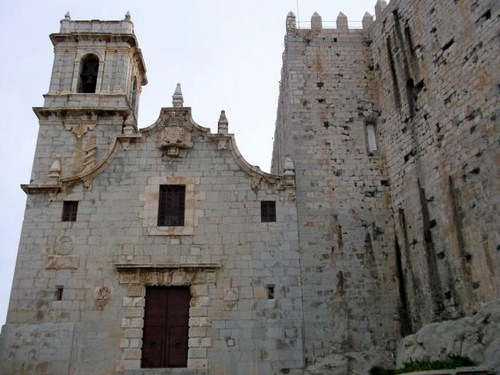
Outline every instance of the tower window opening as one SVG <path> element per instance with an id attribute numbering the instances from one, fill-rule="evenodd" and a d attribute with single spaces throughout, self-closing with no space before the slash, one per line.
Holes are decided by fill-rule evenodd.
<path id="1" fill-rule="evenodd" d="M 135 113 L 136 109 L 137 101 L 137 81 L 134 76 L 133 81 L 131 97 L 131 105 L 132 109 Z"/>
<path id="2" fill-rule="evenodd" d="M 97 80 L 99 65 L 99 60 L 97 56 L 91 54 L 84 57 L 81 62 L 80 77 L 78 88 L 78 93 L 95 93 L 96 91 Z"/>
<path id="3" fill-rule="evenodd" d="M 377 153 L 377 144 L 375 126 L 371 124 L 367 124 L 366 127 L 367 146 L 368 150 L 368 155 L 371 156 L 375 156 Z"/>

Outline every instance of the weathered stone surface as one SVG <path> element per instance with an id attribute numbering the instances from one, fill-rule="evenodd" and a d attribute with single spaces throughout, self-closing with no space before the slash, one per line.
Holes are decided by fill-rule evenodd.
<path id="1" fill-rule="evenodd" d="M 379 352 L 375 350 L 368 352 L 350 352 L 342 354 L 336 354 L 323 358 L 318 359 L 317 363 L 309 366 L 303 371 L 297 372 L 290 372 L 291 375 L 344 375 L 348 374 L 355 375 L 364 375 L 368 374 L 371 368 L 376 365 L 389 368 L 392 364 L 392 358 L 385 352 Z"/>
<path id="2" fill-rule="evenodd" d="M 137 95 L 146 79 L 142 59 L 127 19 L 120 21 L 75 21 L 63 19 L 61 33 L 52 35 L 55 51 L 55 66 L 50 88 L 43 107 L 35 109 L 41 123 L 31 183 L 25 186 L 28 201 L 7 321 L 2 331 L 0 374 L 152 374 L 155 370 L 140 370 L 144 336 L 145 296 L 148 286 L 188 286 L 190 291 L 187 369 L 161 370 L 173 374 L 245 374 L 249 368 L 275 374 L 284 368 L 303 368 L 301 289 L 296 208 L 293 169 L 284 176 L 267 174 L 248 164 L 237 149 L 234 136 L 228 133 L 225 114 L 220 117 L 218 134 L 193 122 L 190 108 L 184 107 L 180 86 L 175 90 L 172 107 L 162 109 L 157 121 L 149 127 L 139 130 L 135 121 Z M 185 186 L 184 224 L 175 226 L 162 226 L 158 224 L 159 190 L 165 184 Z M 79 93 L 79 64 L 88 52 L 98 56 L 101 62 L 94 93 Z M 60 220 L 65 201 L 78 201 L 76 221 Z M 276 213 L 271 221 L 261 221 L 261 201 L 273 201 Z M 273 295 L 253 291 L 267 291 L 270 285 L 275 289 Z M 62 329 L 69 326 L 73 329 L 68 333 Z M 58 163 L 53 167 L 56 150 Z"/>
<path id="3" fill-rule="evenodd" d="M 306 361 L 312 362 L 331 353 L 386 347 L 390 351 L 400 336 L 414 332 L 427 323 L 469 315 L 500 293 L 499 218 L 497 202 L 499 153 L 497 143 L 499 95 L 496 86 L 498 47 L 494 37 L 498 32 L 499 3 L 494 1 L 474 2 L 393 1 L 377 1 L 375 22 L 365 19 L 364 30 L 322 29 L 320 33 L 291 27 L 292 17 L 288 18 L 272 168 L 274 172 L 282 170 L 288 154 L 295 165 L 304 305 Z"/>
<path id="4" fill-rule="evenodd" d="M 500 300 L 496 300 L 486 304 L 474 315 L 455 320 L 429 324 L 424 326 L 416 333 L 403 338 L 398 346 L 397 353 L 397 366 L 401 367 L 404 363 L 417 360 L 435 360 L 442 359 L 450 355 L 458 355 L 467 357 L 495 371 L 500 374 Z"/>
<path id="5" fill-rule="evenodd" d="M 318 14 L 312 16 L 311 30 L 298 28 L 293 12 L 287 16 L 281 85 L 271 175 L 247 163 L 239 152 L 223 111 L 215 134 L 195 123 L 178 87 L 173 97 L 173 107 L 161 109 L 157 122 L 140 130 L 137 123 L 138 99 L 147 79 L 129 14 L 121 21 L 72 21 L 68 15 L 61 23 L 61 32 L 51 35 L 55 53 L 53 73 L 43 107 L 35 108 L 40 127 L 30 185 L 22 185 L 28 197 L 7 322 L 2 332 L 0 372 L 11 374 L 144 374 L 158 371 L 141 369 L 146 289 L 150 286 L 189 286 L 190 295 L 187 369 L 158 370 L 170 374 L 362 374 L 375 365 L 389 365 L 398 340 L 424 326 L 421 332 L 408 338 L 408 357 L 459 352 L 498 369 L 499 343 L 497 307 L 488 307 L 472 317 L 449 321 L 473 313 L 500 294 L 500 269 L 498 197 L 498 42 L 499 1 L 377 0 L 375 21 L 368 13 L 363 19 L 363 30 L 350 28 L 345 14 L 338 14 L 337 29 L 324 28 Z M 158 225 L 159 185 L 185 185 L 184 226 Z M 100 62 L 94 92 L 81 92 L 80 70 L 89 53 Z M 65 201 L 78 201 L 77 221 L 61 221 L 61 212 Z M 275 201 L 276 221 L 261 220 L 261 201 Z M 53 325 L 62 349 L 45 332 Z M 442 325 L 425 326 L 446 319 Z"/>

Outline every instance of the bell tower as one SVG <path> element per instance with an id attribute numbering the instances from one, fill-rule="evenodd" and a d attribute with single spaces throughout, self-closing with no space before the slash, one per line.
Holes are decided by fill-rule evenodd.
<path id="1" fill-rule="evenodd" d="M 147 83 L 146 70 L 141 51 L 134 33 L 130 15 L 128 11 L 123 20 L 115 21 L 104 21 L 96 20 L 84 21 L 72 20 L 68 12 L 62 20 L 59 33 L 51 34 L 50 38 L 54 47 L 54 62 L 49 90 L 44 96 L 44 106 L 34 108 L 40 124 L 37 146 L 31 181 L 25 189 L 59 185 L 61 181 L 79 175 L 92 168 L 107 151 L 108 146 L 117 135 L 135 133 L 137 129 L 139 99 L 142 87 Z"/>

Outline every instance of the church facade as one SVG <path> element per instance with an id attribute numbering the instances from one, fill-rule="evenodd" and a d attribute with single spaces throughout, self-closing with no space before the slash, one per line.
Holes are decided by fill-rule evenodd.
<path id="1" fill-rule="evenodd" d="M 335 30 L 323 28 L 320 15 L 313 15 L 310 29 L 298 29 L 292 12 L 286 19 L 285 46 L 271 174 L 247 163 L 238 150 L 223 110 L 215 133 L 195 123 L 178 84 L 169 107 L 161 109 L 156 123 L 139 130 L 137 119 L 141 89 L 147 82 L 145 64 L 128 14 L 122 21 L 75 21 L 66 16 L 58 33 L 51 35 L 55 56 L 50 86 L 43 106 L 34 108 L 40 127 L 30 183 L 21 186 L 28 196 L 7 320 L 0 338 L 0 372 L 7 374 L 299 374 L 325 357 L 362 352 L 368 365 L 389 363 L 400 339 L 429 323 L 470 315 L 499 295 L 498 142 L 498 47 L 495 40 L 499 7 L 495 1 L 438 3 L 427 1 L 377 1 L 375 19 L 366 13 L 362 29 L 349 29 L 347 18 L 340 13 Z M 346 373 L 358 373 L 355 365 L 347 365 Z"/>

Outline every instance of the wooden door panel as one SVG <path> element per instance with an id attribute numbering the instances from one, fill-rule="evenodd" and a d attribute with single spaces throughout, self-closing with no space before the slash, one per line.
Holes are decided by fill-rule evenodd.
<path id="1" fill-rule="evenodd" d="M 179 327 L 169 327 L 168 334 L 168 361 L 171 367 L 185 367 L 187 363 L 188 340 L 187 339 L 188 333 L 186 327 L 183 326 Z"/>
<path id="2" fill-rule="evenodd" d="M 145 368 L 156 367 L 187 367 L 188 341 L 188 329 L 190 296 L 189 287 L 146 287 L 146 298 L 144 318 L 143 341 L 143 346 L 141 367 Z"/>

